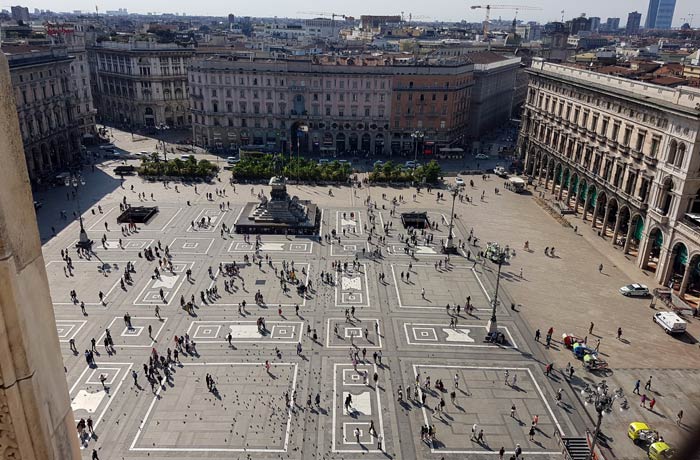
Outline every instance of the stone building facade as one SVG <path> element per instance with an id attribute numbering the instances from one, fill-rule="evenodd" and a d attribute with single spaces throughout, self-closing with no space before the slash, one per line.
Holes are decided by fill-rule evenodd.
<path id="1" fill-rule="evenodd" d="M 99 117 L 103 122 L 133 129 L 164 126 L 175 127 L 189 126 L 189 107 L 187 77 L 187 67 L 195 51 L 193 47 L 183 47 L 176 44 L 161 44 L 151 41 L 140 41 L 133 39 L 128 43 L 106 42 L 97 43 L 88 47 L 88 51 L 94 90 L 94 98 Z"/>
<path id="2" fill-rule="evenodd" d="M 55 172 L 74 166 L 80 162 L 81 154 L 81 121 L 78 111 L 81 98 L 76 87 L 72 82 L 73 77 L 71 68 L 76 58 L 64 47 L 58 46 L 11 45 L 3 44 L 2 50 L 8 60 L 14 92 L 29 177 L 33 184 L 37 184 L 48 181 Z"/>
<path id="3" fill-rule="evenodd" d="M 516 88 L 516 80 L 521 61 L 521 57 L 508 57 L 492 52 L 487 51 L 470 53 L 468 57 L 474 64 L 474 85 L 472 89 L 472 96 L 470 105 L 469 128 L 469 136 L 473 139 L 477 139 L 494 128 L 501 126 L 511 118 Z"/>
<path id="4" fill-rule="evenodd" d="M 0 362 L 0 459 L 77 460 L 81 458 L 80 449 L 68 390 L 46 270 L 32 198 L 22 144 L 27 142 L 20 132 L 16 99 L 19 88 L 10 78 L 10 72 L 4 54 L 0 53 L 0 152 L 4 164 L 0 171 L 0 279 L 0 346 L 4 355 Z M 63 72 L 56 72 L 49 77 L 30 80 L 39 88 L 55 79 L 54 85 L 59 85 Z M 69 64 L 61 62 L 55 69 L 67 70 Z M 44 72 L 42 65 L 37 65 L 31 72 Z"/>
<path id="5" fill-rule="evenodd" d="M 700 90 L 688 87 L 668 88 L 551 63 L 535 59 L 530 70 L 530 83 L 519 140 L 520 153 L 525 157 L 526 173 L 581 216 L 617 249 L 634 256 L 639 267 L 652 272 L 657 282 L 672 287 L 682 296 L 700 297 Z"/>
<path id="6" fill-rule="evenodd" d="M 199 145 L 217 148 L 232 148 L 249 145 L 264 145 L 284 151 L 333 155 L 348 152 L 379 154 L 412 152 L 414 144 L 410 134 L 419 128 L 425 132 L 425 142 L 432 142 L 436 148 L 461 142 L 465 134 L 472 66 L 461 59 L 457 62 L 447 61 L 430 65 L 410 65 L 394 59 L 373 56 L 339 57 L 329 56 L 288 60 L 244 58 L 233 55 L 198 57 L 189 68 L 190 95 L 193 118 L 193 139 Z"/>

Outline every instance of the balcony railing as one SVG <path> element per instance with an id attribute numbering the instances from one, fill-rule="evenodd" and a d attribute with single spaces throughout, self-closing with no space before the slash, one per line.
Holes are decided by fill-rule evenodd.
<path id="1" fill-rule="evenodd" d="M 647 156 L 643 156 L 645 157 L 643 159 L 646 164 L 652 167 L 656 167 L 657 163 L 658 163 L 658 159 Z"/>

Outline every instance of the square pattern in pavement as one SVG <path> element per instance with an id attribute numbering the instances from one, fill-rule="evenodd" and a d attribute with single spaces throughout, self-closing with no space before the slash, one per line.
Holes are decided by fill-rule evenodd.
<path id="1" fill-rule="evenodd" d="M 418 243 L 409 254 L 403 252 L 406 230 L 401 227 L 399 210 L 422 208 L 404 202 L 392 216 L 388 209 L 366 208 L 350 189 L 344 198 L 355 201 L 349 204 L 304 186 L 289 192 L 317 201 L 323 212 L 322 235 L 335 230 L 341 241 L 276 235 L 249 236 L 221 233 L 225 226 L 231 228 L 246 202 L 257 200 L 248 190 L 234 196 L 229 186 L 224 200 L 232 203 L 224 212 L 204 197 L 220 185 L 179 186 L 179 191 L 127 177 L 124 187 L 103 198 L 103 213 L 85 213 L 85 224 L 91 239 L 105 232 L 108 245 L 95 245 L 96 257 L 82 259 L 70 247 L 74 276 L 64 272 L 59 250 L 74 242 L 78 224 L 72 223 L 44 248 L 75 419 L 91 417 L 97 424 L 97 437 L 85 440 L 84 459 L 96 448 L 102 458 L 244 458 L 347 458 L 456 459 L 468 455 L 491 457 L 494 453 L 468 439 L 473 422 L 484 428 L 489 446 L 522 444 L 529 456 L 551 456 L 556 447 L 550 433 L 560 424 L 566 433 L 573 432 L 570 416 L 552 404 L 552 385 L 536 373 L 522 327 L 506 308 L 499 307 L 499 328 L 510 341 L 504 346 L 483 343 L 493 282 L 481 278 L 485 272 L 460 256 L 452 256 L 449 268 L 434 266 L 445 258 L 439 251 L 440 240 L 446 239 L 448 204 L 422 192 L 440 229 L 417 232 Z M 445 381 L 449 393 L 456 373 L 461 387 L 454 407 L 447 395 L 447 412 L 434 417 L 433 410 L 439 400 L 434 389 L 426 390 L 426 407 L 397 401 L 397 390 L 413 384 L 416 372 Z M 196 342 L 196 350 L 181 352 L 171 380 L 152 393 L 142 368 L 155 348 L 162 356 L 173 350 L 176 334 Z M 154 193 L 159 213 L 135 234 L 122 234 L 116 220 L 122 198 L 136 202 L 136 192 Z M 279 276 L 283 261 L 294 264 L 298 280 L 310 289 L 303 297 L 291 282 L 283 292 Z M 155 246 L 169 244 L 173 271 L 143 257 L 144 248 Z M 99 352 L 96 368 L 86 368 L 83 354 L 69 351 L 68 342 L 73 338 L 79 351 L 89 348 L 94 336 Z M 437 426 L 437 442 L 429 447 L 416 436 L 426 421 Z M 528 442 L 529 420 L 539 414 L 538 444 Z M 445 305 L 462 305 L 457 325 L 450 327 Z M 119 282 L 127 261 L 134 263 L 133 280 L 122 289 Z M 240 274 L 230 279 L 219 272 L 218 265 L 236 262 Z M 110 328 L 117 354 L 106 354 L 102 348 L 105 330 Z M 509 388 L 501 380 L 505 368 L 518 377 L 518 388 Z M 86 317 L 68 296 L 72 288 L 86 304 Z M 180 297 L 196 303 L 192 313 L 180 308 Z M 463 310 L 468 295 L 477 309 L 471 317 Z M 219 393 L 207 390 L 205 375 L 212 375 Z M 509 416 L 511 403 L 518 407 L 518 420 Z M 334 274 L 332 282 L 320 280 L 321 272 Z M 122 320 L 128 311 L 133 325 L 128 329 Z M 346 270 L 337 271 L 334 262 L 349 263 Z M 258 290 L 264 299 L 258 306 L 252 298 Z M 106 293 L 106 306 L 99 304 L 99 291 Z M 219 295 L 206 297 L 206 292 L 216 286 Z M 411 272 L 409 281 L 401 280 L 400 272 Z M 464 240 L 466 235 L 456 227 L 455 237 Z M 264 320 L 266 332 L 260 332 L 259 320 Z M 265 360 L 271 363 L 270 375 L 265 369 Z M 348 321 L 342 313 L 354 310 Z M 231 282 L 230 290 L 224 289 L 224 280 Z M 138 372 L 135 386 L 131 370 Z M 379 248 L 381 255 L 368 255 Z M 104 374 L 106 389 L 99 381 Z"/>

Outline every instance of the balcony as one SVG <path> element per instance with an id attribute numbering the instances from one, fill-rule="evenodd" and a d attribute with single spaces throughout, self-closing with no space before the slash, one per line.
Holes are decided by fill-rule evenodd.
<path id="1" fill-rule="evenodd" d="M 618 147 L 618 143 L 614 139 L 608 138 L 606 140 L 607 146 L 613 149 L 617 149 Z"/>
<path id="2" fill-rule="evenodd" d="M 644 154 L 641 152 L 637 150 L 633 150 L 631 151 L 631 155 L 634 159 L 638 160 L 642 160 L 644 158 Z"/>
<path id="3" fill-rule="evenodd" d="M 655 168 L 658 162 L 658 159 L 647 156 L 644 156 L 643 161 L 649 166 Z"/>
<path id="4" fill-rule="evenodd" d="M 678 227 L 681 232 L 686 234 L 692 241 L 700 241 L 700 225 L 697 220 L 693 218 L 686 214 L 680 222 Z"/>
<path id="5" fill-rule="evenodd" d="M 624 155 L 629 155 L 630 151 L 630 150 L 629 146 L 622 144 L 618 144 L 618 151 L 619 151 Z"/>

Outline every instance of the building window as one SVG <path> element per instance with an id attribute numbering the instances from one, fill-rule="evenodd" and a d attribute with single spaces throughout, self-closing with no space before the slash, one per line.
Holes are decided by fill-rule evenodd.
<path id="1" fill-rule="evenodd" d="M 623 139 L 623 145 L 629 147 L 633 128 L 631 127 L 633 126 L 626 125 L 624 134 Z"/>
<path id="2" fill-rule="evenodd" d="M 653 136 L 651 142 L 650 156 L 653 158 L 656 158 L 658 153 L 659 148 L 661 139 L 659 136 Z"/>
<path id="3" fill-rule="evenodd" d="M 645 132 L 638 132 L 635 146 L 635 150 L 642 152 L 644 146 L 646 134 Z"/>

